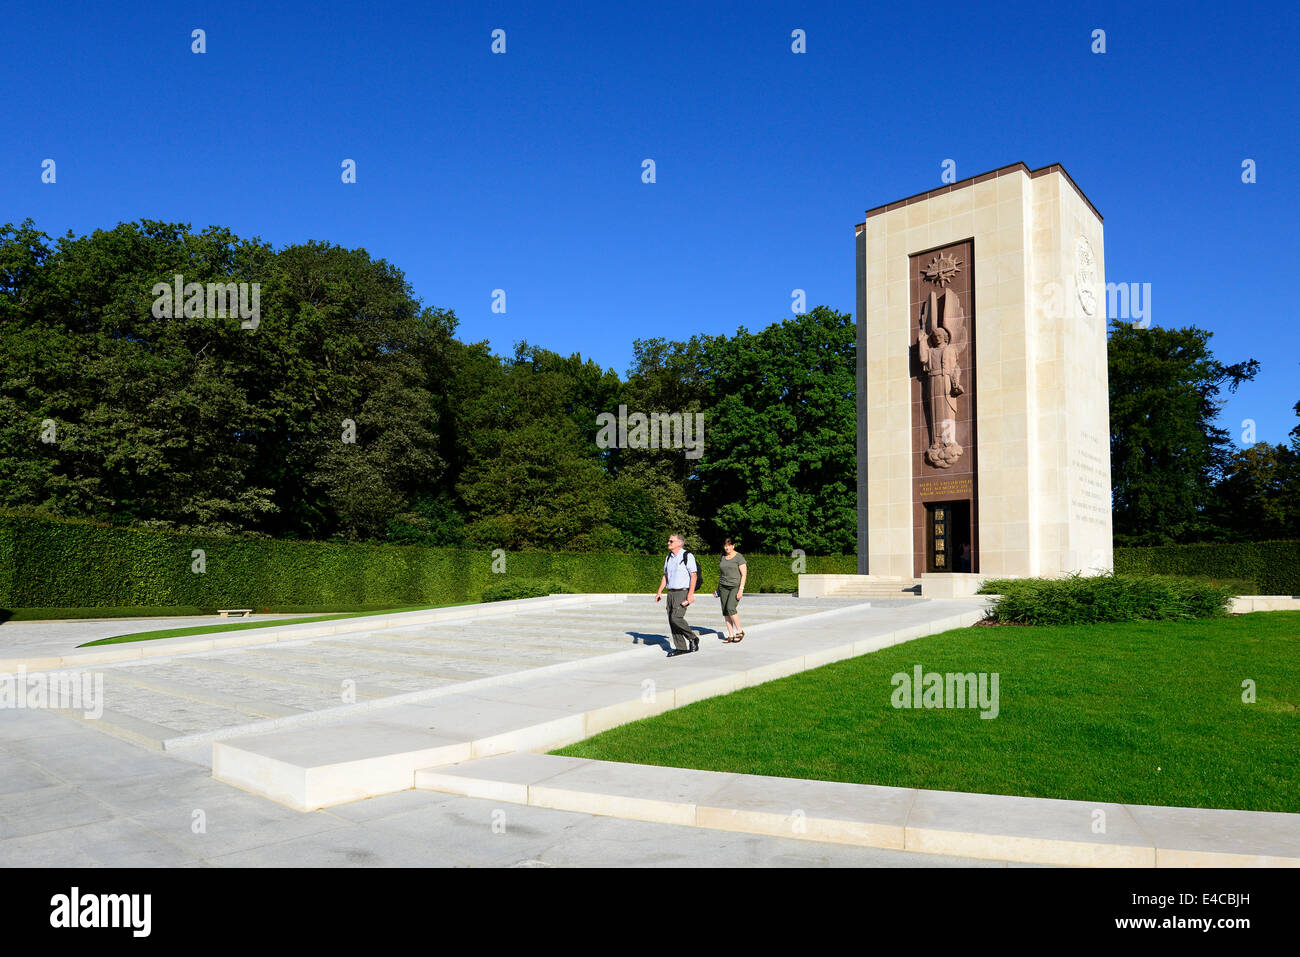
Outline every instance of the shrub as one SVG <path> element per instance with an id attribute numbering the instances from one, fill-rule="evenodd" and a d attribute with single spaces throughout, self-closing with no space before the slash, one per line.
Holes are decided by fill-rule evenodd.
<path id="1" fill-rule="evenodd" d="M 1125 621 L 1185 620 L 1225 616 L 1236 590 L 1219 584 L 1176 577 L 1115 575 L 1085 576 L 1075 575 L 1057 579 L 1006 579 L 985 581 L 980 593 L 1000 595 L 989 615 L 999 621 L 1027 624 L 1064 625 Z"/>
<path id="2" fill-rule="evenodd" d="M 483 594 L 481 600 L 485 602 L 512 600 L 547 596 L 553 594 L 564 594 L 574 592 L 562 583 L 551 580 L 523 579 L 504 579 L 489 587 Z"/>

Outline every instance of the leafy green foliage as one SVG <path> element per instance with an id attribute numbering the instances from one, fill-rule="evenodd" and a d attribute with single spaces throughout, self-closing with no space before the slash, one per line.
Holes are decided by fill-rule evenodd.
<path id="1" fill-rule="evenodd" d="M 707 543 L 717 547 L 727 535 L 744 541 L 744 547 L 786 552 L 797 547 L 811 554 L 845 553 L 856 549 L 856 509 L 855 334 L 851 316 L 821 307 L 753 333 L 741 327 L 734 336 L 697 336 L 684 343 L 655 339 L 636 342 L 637 359 L 626 387 L 631 408 L 703 411 L 705 416 L 705 454 L 693 465 L 678 452 L 652 451 L 622 453 L 616 460 L 621 469 L 646 460 L 662 462 L 689 492 Z"/>
<path id="2" fill-rule="evenodd" d="M 1242 383 L 1253 379 L 1259 367 L 1255 359 L 1226 366 L 1214 358 L 1208 346 L 1212 333 L 1192 327 L 1181 329 L 1155 327 L 1139 329 L 1118 321 L 1110 327 L 1108 357 L 1114 537 L 1118 544 L 1149 545 L 1200 540 L 1215 533 L 1209 512 L 1214 501 L 1214 487 L 1232 455 L 1227 431 L 1215 425 L 1223 388 L 1233 391 Z"/>
<path id="3" fill-rule="evenodd" d="M 1265 541 L 1300 537 L 1300 437 L 1291 446 L 1260 443 L 1241 449 L 1235 449 L 1224 466 L 1222 478 L 1216 488 L 1210 515 L 1216 531 L 1213 537 L 1229 541 Z"/>
<path id="4" fill-rule="evenodd" d="M 437 480 L 444 467 L 439 448 L 446 355 L 455 320 L 450 313 L 420 309 L 400 271 L 364 253 L 315 242 L 275 251 L 259 240 L 245 241 L 216 226 L 194 235 L 186 225 L 145 221 L 51 243 L 28 223 L 0 228 L 0 354 L 15 371 L 0 382 L 0 505 L 37 508 L 50 515 L 82 516 L 117 523 L 215 533 L 252 532 L 288 536 L 368 538 L 383 535 L 389 515 L 407 509 L 417 487 Z M 188 282 L 258 282 L 260 325 L 244 330 L 239 315 L 154 317 L 154 286 L 179 274 Z M 345 419 L 356 423 L 356 443 L 344 442 Z M 55 442 L 39 440 L 48 422 L 55 427 Z"/>
<path id="5" fill-rule="evenodd" d="M 1119 575 L 1085 576 L 1075 575 L 1057 579 L 998 579 L 985 581 L 980 593 L 999 595 L 989 615 L 997 621 L 1033 625 L 1071 625 L 1126 621 L 1186 620 L 1225 616 L 1235 591 L 1224 585 L 1165 576 L 1131 576 Z"/>
<path id="6" fill-rule="evenodd" d="M 708 456 L 700 465 L 701 497 L 715 537 L 733 535 L 782 552 L 797 548 L 816 554 L 854 551 L 856 544 L 855 332 L 850 316 L 819 306 L 806 315 L 749 334 L 743 329 L 709 350 L 705 374 L 711 386 L 713 428 L 708 435 Z"/>
<path id="7" fill-rule="evenodd" d="M 1232 587 L 1232 583 L 1244 581 L 1254 585 L 1246 590 L 1238 590 L 1235 594 L 1300 595 L 1300 541 L 1276 541 L 1270 542 L 1174 545 L 1145 548 L 1115 548 L 1114 553 L 1116 573 L 1131 575 L 1168 575 L 1209 580 Z"/>
<path id="8" fill-rule="evenodd" d="M 56 606 L 52 607 L 33 607 L 0 609 L 0 623 L 6 620 L 23 621 L 61 621 L 94 618 L 139 618 L 184 617 L 216 613 L 216 607 L 202 608 L 194 606 L 175 606 L 171 607 L 149 606 Z"/>
<path id="9" fill-rule="evenodd" d="M 611 552 L 510 551 L 504 554 L 506 574 L 493 573 L 496 557 L 487 549 L 307 542 L 251 537 L 209 536 L 129 529 L 69 519 L 55 520 L 0 511 L 0 609 L 64 607 L 95 610 L 83 617 L 101 617 L 101 608 L 132 607 L 132 614 L 166 614 L 182 607 L 210 612 L 219 607 L 310 610 L 430 606 L 480 600 L 490 587 L 512 581 L 544 581 L 574 592 L 653 593 L 662 574 L 662 554 Z M 758 590 L 768 583 L 795 584 L 788 557 L 747 553 L 750 591 Z M 853 573 L 854 556 L 809 557 L 807 561 L 810 573 Z M 696 554 L 710 581 L 717 581 L 717 555 Z M 204 551 L 204 572 L 194 572 L 195 550 Z"/>
<path id="10" fill-rule="evenodd" d="M 562 583 L 551 580 L 514 578 L 504 580 L 488 587 L 484 592 L 481 601 L 486 602 L 503 601 L 546 596 L 554 594 L 572 593 L 573 590 Z"/>
<path id="11" fill-rule="evenodd" d="M 745 552 L 847 554 L 856 549 L 855 342 L 852 319 L 825 307 L 736 335 L 638 340 L 627 380 L 589 360 L 520 343 L 509 357 L 454 340 L 455 314 L 421 305 L 398 268 L 365 252 L 314 241 L 279 249 L 214 226 L 195 234 L 188 225 L 147 220 L 52 240 L 28 222 L 0 228 L 0 508 L 202 534 L 483 549 L 658 552 L 668 531 L 678 531 L 706 551 L 735 536 Z M 1208 331 L 1113 326 L 1109 339 L 1115 532 L 1119 545 L 1300 538 L 1300 427 L 1289 444 L 1235 450 L 1215 421 L 1222 395 L 1255 376 L 1255 360 L 1224 365 L 1210 353 Z M 704 414 L 704 455 L 689 459 L 682 449 L 599 448 L 596 417 L 622 405 L 637 413 Z M 179 275 L 187 282 L 260 284 L 260 326 L 243 330 L 238 316 L 153 316 L 154 285 Z"/>

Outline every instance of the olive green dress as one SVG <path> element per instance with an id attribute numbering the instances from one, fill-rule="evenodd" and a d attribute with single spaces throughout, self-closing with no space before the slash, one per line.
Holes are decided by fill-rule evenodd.
<path id="1" fill-rule="evenodd" d="M 719 561 L 718 595 L 721 602 L 723 616 L 732 616 L 737 614 L 737 595 L 741 582 L 741 566 L 746 564 L 744 556 L 737 551 L 731 558 L 721 557 Z"/>

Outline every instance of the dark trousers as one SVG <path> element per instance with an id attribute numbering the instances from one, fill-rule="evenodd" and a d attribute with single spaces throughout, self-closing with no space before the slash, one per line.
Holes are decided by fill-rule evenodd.
<path id="1" fill-rule="evenodd" d="M 690 640 L 696 637 L 686 622 L 686 607 L 682 603 L 689 593 L 689 589 L 668 589 L 666 593 L 667 597 L 667 610 L 673 644 L 676 650 L 687 650 L 690 646 Z"/>

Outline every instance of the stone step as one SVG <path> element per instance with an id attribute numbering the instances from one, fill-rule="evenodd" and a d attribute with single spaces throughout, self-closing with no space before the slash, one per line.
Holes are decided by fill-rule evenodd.
<path id="1" fill-rule="evenodd" d="M 314 643 L 340 647 L 362 647 L 393 653 L 437 653 L 439 649 L 465 648 L 471 650 L 481 649 L 541 651 L 558 655 L 586 656 L 604 654 L 625 644 L 625 639 L 615 638 L 588 640 L 578 637 L 569 638 L 545 636 L 529 641 L 526 636 L 508 639 L 493 638 L 482 633 L 453 633 L 445 631 L 431 631 L 427 633 L 410 632 L 377 635 L 362 639 L 319 641 Z"/>
<path id="2" fill-rule="evenodd" d="M 367 667 L 373 671 L 385 671 L 387 655 L 396 653 L 389 649 L 375 649 L 367 646 L 348 643 L 332 644 L 315 642 L 295 648 L 272 648 L 257 651 L 261 655 L 295 661 L 310 661 L 333 667 L 349 668 L 355 666 L 357 653 L 379 651 L 378 655 L 370 655 Z M 423 653 L 416 647 L 405 653 L 415 658 L 429 657 L 451 664 L 458 662 L 491 666 L 520 667 L 554 663 L 559 657 L 535 650 L 529 653 L 503 648 L 489 649 L 478 653 L 454 642 L 449 648 L 432 649 Z M 455 652 L 450 647 L 459 647 Z"/>
<path id="3" fill-rule="evenodd" d="M 399 652 L 387 650 L 381 667 L 383 672 L 392 675 L 412 675 L 430 678 L 429 687 L 436 687 L 442 682 L 459 682 L 475 680 L 484 676 L 484 672 L 456 669 L 457 662 L 444 659 L 431 654 L 428 659 L 423 660 L 418 657 L 419 652 Z M 488 669 L 488 673 L 505 673 L 515 669 L 502 667 L 498 669 Z M 363 645 L 361 650 L 377 650 Z"/>
<path id="4" fill-rule="evenodd" d="M 1044 865 L 1123 867 L 1300 867 L 1300 814 L 1135 805 L 917 789 L 608 762 L 554 755 L 516 753 L 416 771 L 415 787 L 442 793 L 567 811 L 752 834 Z M 1108 825 L 1101 834 L 1093 826 L 1100 810 Z"/>
<path id="5" fill-rule="evenodd" d="M 219 671 L 229 674 L 245 675 L 257 679 L 340 693 L 341 689 L 341 682 L 288 673 L 209 659 L 186 660 L 187 665 L 191 667 Z M 355 691 L 358 699 L 391 697 L 403 693 L 399 689 L 358 682 Z"/>
<path id="6" fill-rule="evenodd" d="M 184 682 L 158 677 L 141 668 L 119 668 L 110 673 L 115 682 L 121 682 L 162 694 L 218 706 L 246 714 L 261 717 L 280 717 L 301 712 L 303 709 L 266 699 L 248 697 L 206 687 L 200 682 Z"/>
<path id="7" fill-rule="evenodd" d="M 921 597 L 921 583 L 917 581 L 904 581 L 900 582 L 876 582 L 844 583 L 831 586 L 827 597 L 891 597 L 896 598 Z"/>
<path id="8" fill-rule="evenodd" d="M 58 712 L 94 727 L 98 730 L 111 735 L 154 750 L 162 750 L 164 741 L 178 736 L 181 732 L 176 729 L 145 720 L 125 712 L 104 708 L 99 718 L 89 718 L 79 712 L 62 710 Z"/>

